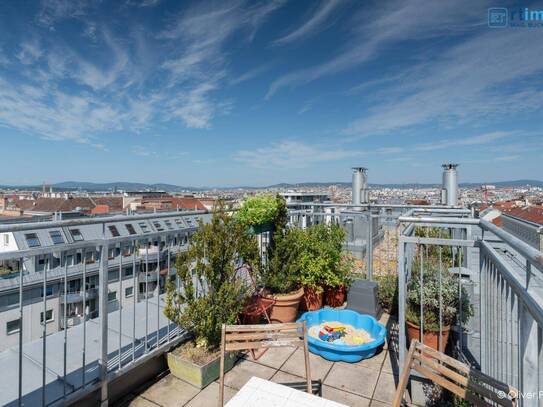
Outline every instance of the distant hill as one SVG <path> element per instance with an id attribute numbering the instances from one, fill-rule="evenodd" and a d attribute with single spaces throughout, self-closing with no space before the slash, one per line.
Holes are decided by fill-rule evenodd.
<path id="1" fill-rule="evenodd" d="M 72 191 L 83 190 L 91 192 L 120 190 L 125 191 L 165 191 L 169 192 L 204 191 L 215 189 L 231 190 L 238 189 L 282 189 L 305 188 L 319 188 L 328 187 L 333 185 L 349 187 L 352 183 L 348 182 L 315 182 L 293 183 L 283 183 L 275 184 L 263 187 L 247 186 L 223 187 L 219 186 L 213 187 L 203 187 L 181 186 L 170 184 L 159 183 L 153 184 L 126 182 L 96 183 L 89 182 L 67 181 L 50 185 L 56 191 Z M 543 187 L 543 181 L 533 180 L 512 180 L 512 181 L 466 183 L 460 183 L 460 187 L 465 188 L 472 188 L 489 184 L 498 187 L 517 187 L 524 186 Z M 370 187 L 377 188 L 438 188 L 441 184 L 433 183 L 424 184 L 410 183 L 404 184 L 370 184 Z M 37 190 L 41 190 L 43 186 L 39 185 L 14 186 L 0 185 L 0 189 Z"/>
<path id="2" fill-rule="evenodd" d="M 168 191 L 172 192 L 191 191 L 200 190 L 200 188 L 179 186 L 176 185 L 159 183 L 155 184 L 138 183 L 128 182 L 96 183 L 88 182 L 67 181 L 51 185 L 55 189 L 57 188 L 75 190 L 80 189 L 90 191 L 112 191 L 116 189 L 126 191 L 141 191 L 145 190 L 156 191 Z"/>

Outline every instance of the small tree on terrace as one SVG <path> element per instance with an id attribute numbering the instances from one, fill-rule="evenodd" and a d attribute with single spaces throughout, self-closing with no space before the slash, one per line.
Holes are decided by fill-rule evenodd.
<path id="1" fill-rule="evenodd" d="M 243 299 L 248 293 L 248 286 L 238 273 L 239 268 L 243 263 L 257 271 L 260 263 L 258 245 L 255 237 L 248 234 L 245 225 L 238 223 L 225 206 L 224 202 L 219 202 L 214 209 L 211 222 L 207 224 L 201 223 L 198 231 L 193 234 L 188 251 L 179 255 L 176 260 L 176 271 L 182 285 L 182 289 L 178 291 L 173 283 L 168 284 L 167 302 L 165 314 L 168 318 L 194 334 L 197 346 L 212 350 L 217 349 L 221 339 L 220 333 L 222 323 L 233 324 L 243 307 Z"/>

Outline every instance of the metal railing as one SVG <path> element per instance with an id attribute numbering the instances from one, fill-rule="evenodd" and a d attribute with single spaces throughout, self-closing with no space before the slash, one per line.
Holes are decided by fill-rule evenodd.
<path id="1" fill-rule="evenodd" d="M 0 260 L 17 260 L 21 266 L 18 278 L 18 305 L 20 324 L 18 342 L 13 348 L 18 374 L 16 392 L 9 402 L 13 404 L 37 405 L 68 404 L 93 391 L 100 390 L 102 403 L 108 403 L 108 382 L 180 342 L 187 335 L 163 316 L 164 300 L 160 294 L 165 278 L 170 277 L 175 254 L 187 247 L 186 235 L 196 229 L 172 230 L 115 238 L 105 238 L 105 223 L 118 221 L 176 216 L 193 216 L 201 212 L 177 212 L 173 215 L 162 213 L 31 224 L 1 225 L 0 232 L 17 231 L 84 224 L 101 224 L 103 232 L 100 239 L 0 254 Z M 421 259 L 417 247 L 447 247 L 454 251 L 458 277 L 458 292 L 460 296 L 466 280 L 461 279 L 464 268 L 473 272 L 469 277 L 475 285 L 477 312 L 479 316 L 478 336 L 479 350 L 475 363 L 483 372 L 514 385 L 525 392 L 541 390 L 541 344 L 543 317 L 540 299 L 540 274 L 543 270 L 543 254 L 488 222 L 473 218 L 471 211 L 460 208 L 396 205 L 362 205 L 359 209 L 349 205 L 317 205 L 289 212 L 291 223 L 302 227 L 319 222 L 336 222 L 353 229 L 353 236 L 362 238 L 368 275 L 372 279 L 374 243 L 378 241 L 381 228 L 378 220 L 376 231 L 374 220 L 399 219 L 398 264 L 399 288 L 399 350 L 400 364 L 404 360 L 406 345 L 405 317 L 406 287 L 413 275 L 413 262 Z M 64 262 L 52 270 L 53 256 L 62 258 L 77 251 L 84 260 L 87 251 L 98 251 L 98 319 L 81 318 L 81 324 L 53 333 L 48 323 L 41 325 L 42 337 L 30 344 L 25 341 L 24 319 L 29 318 L 25 296 L 28 289 L 40 287 L 47 294 L 48 275 L 56 271 L 55 279 L 61 284 L 60 294 L 65 303 L 69 294 L 68 283 L 74 276 Z M 32 259 L 44 255 L 46 259 L 39 282 L 27 282 L 28 274 L 24 269 L 25 260 Z M 437 227 L 454 232 L 447 238 L 413 236 L 417 226 L 425 228 Z M 113 311 L 108 300 L 109 278 L 112 267 L 120 274 L 115 282 L 117 293 Z M 146 287 L 151 287 L 150 275 L 157 280 L 156 297 L 149 292 L 139 297 L 140 282 Z M 459 325 L 460 350 L 470 350 L 472 339 L 464 341 L 465 326 Z M 40 310 L 46 319 L 51 298 L 43 294 Z M 109 248 L 120 246 L 120 253 L 112 264 L 108 258 Z M 40 370 L 39 379 L 25 376 L 25 369 L 35 369 L 37 364 Z M 85 283 L 91 265 L 82 262 L 80 275 Z M 158 240 L 161 250 L 150 253 L 149 244 Z M 81 285 L 84 310 L 88 299 L 85 284 Z M 132 275 L 123 279 L 123 268 L 132 266 Z M 123 255 L 122 247 L 131 246 L 130 256 Z M 366 221 L 366 229 L 360 234 L 361 223 L 354 220 Z M 133 287 L 131 296 L 123 295 L 129 286 Z M 525 399 L 524 405 L 537 405 Z M 57 320 L 66 322 L 67 314 Z M 422 277 L 421 288 L 424 283 L 424 273 L 418 273 Z M 502 359 L 499 354 L 510 355 Z"/>
<path id="2" fill-rule="evenodd" d="M 20 405 L 65 405 L 100 389 L 102 404 L 108 404 L 108 382 L 167 349 L 186 337 L 186 333 L 163 316 L 165 283 L 171 277 L 176 253 L 186 249 L 187 238 L 197 227 L 192 227 L 136 235 L 106 238 L 105 224 L 112 221 L 191 216 L 203 213 L 195 211 L 124 216 L 28 224 L 0 225 L 0 232 L 11 232 L 88 224 L 99 224 L 103 227 L 101 239 L 0 253 L 0 260 L 18 260 L 20 265 L 17 280 L 18 303 L 12 305 L 18 308 L 18 341 L 8 352 L 17 356 L 3 362 L 16 364 L 8 367 L 17 372 L 17 379 L 10 391 L 0 396 L 0 404 Z M 89 265 L 84 260 L 79 266 L 81 273 L 72 273 L 73 266 L 67 264 L 66 257 L 75 253 L 85 260 L 87 251 L 97 252 L 99 282 L 97 288 L 98 317 L 94 319 L 83 317 L 76 321 L 68 315 L 68 304 L 74 295 L 80 296 L 84 312 L 95 291 L 86 287 Z M 26 331 L 36 309 L 36 301 L 41 302 L 40 316 L 48 322 L 41 324 L 41 338 L 33 338 Z M 38 258 L 45 258 L 43 270 L 30 273 L 41 275 L 41 281 L 27 279 L 26 262 Z M 150 292 L 139 302 L 139 282 L 145 283 L 145 291 L 151 286 L 150 278 L 154 279 L 157 294 L 152 297 Z M 83 282 L 77 293 L 70 291 L 68 282 L 78 278 Z M 111 247 L 120 247 L 115 263 L 110 265 Z M 54 274 L 59 291 L 49 291 L 51 282 L 48 276 Z M 39 286 L 47 294 L 38 299 L 31 297 Z M 161 250 L 149 250 L 148 245 L 160 241 Z M 114 301 L 107 297 L 115 283 L 116 297 Z M 130 256 L 124 255 L 121 248 L 131 246 Z M 112 283 L 108 277 L 117 270 L 118 278 Z M 124 274 L 127 267 L 133 270 L 128 277 Z M 70 320 L 80 323 L 70 327 Z M 131 287 L 131 296 L 124 290 Z M 59 301 L 53 301 L 58 295 Z"/>
<path id="3" fill-rule="evenodd" d="M 462 306 L 456 320 L 454 350 L 458 357 L 489 376 L 518 388 L 521 393 L 519 402 L 524 406 L 540 406 L 543 387 L 543 362 L 542 339 L 543 315 L 543 253 L 484 219 L 470 217 L 414 216 L 399 217 L 402 232 L 399 241 L 398 253 L 399 301 L 399 361 L 401 369 L 405 357 L 406 347 L 406 322 L 409 302 L 405 296 L 415 287 L 421 291 L 414 294 L 420 303 L 420 340 L 424 341 L 424 304 L 425 281 L 429 276 L 428 250 L 434 254 L 439 253 L 437 267 L 441 270 L 451 264 L 444 262 L 441 255 L 445 249 L 453 255 L 453 264 L 447 271 L 456 274 L 458 287 L 458 304 L 462 303 L 462 297 L 467 291 L 475 314 L 465 327 L 462 323 Z M 441 294 L 443 289 L 440 278 L 439 283 L 439 330 L 435 333 L 441 342 L 443 327 Z M 415 230 L 423 231 L 434 230 L 445 231 L 446 237 L 426 237 L 423 232 L 415 236 Z"/>

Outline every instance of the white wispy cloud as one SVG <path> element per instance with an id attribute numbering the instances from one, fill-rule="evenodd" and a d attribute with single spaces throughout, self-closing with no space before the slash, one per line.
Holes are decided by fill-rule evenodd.
<path id="1" fill-rule="evenodd" d="M 249 3 L 244 1 L 215 4 L 197 3 L 177 15 L 170 16 L 159 32 L 129 24 L 123 33 L 106 20 L 97 18 L 99 2 L 68 0 L 43 0 L 35 20 L 37 24 L 24 27 L 25 39 L 8 55 L 0 52 L 0 65 L 11 73 L 10 81 L 0 71 L 0 126 L 6 126 L 52 140 L 70 140 L 98 148 L 107 148 L 95 138 L 114 131 L 144 132 L 150 126 L 165 122 L 181 122 L 188 128 L 209 128 L 217 115 L 228 114 L 232 105 L 232 99 L 215 96 L 218 90 L 234 82 L 239 82 L 259 73 L 255 71 L 234 79 L 229 70 L 229 55 L 224 43 L 235 34 L 249 41 L 273 11 L 282 5 L 283 1 Z M 62 20 L 75 20 L 80 28 L 80 41 L 73 41 L 57 31 Z M 131 5 L 151 7 L 157 2 L 144 0 Z M 120 6 L 120 12 L 125 12 L 129 8 Z"/>
<path id="2" fill-rule="evenodd" d="M 351 150 L 337 149 L 332 149 L 326 146 L 320 146 L 297 141 L 291 141 L 287 140 L 252 150 L 241 150 L 235 156 L 236 160 L 254 168 L 302 168 L 309 167 L 319 162 L 333 161 L 353 157 L 358 157 L 364 155 L 364 152 Z"/>
<path id="3" fill-rule="evenodd" d="M 446 34 L 463 33 L 472 29 L 480 20 L 480 11 L 470 6 L 469 0 L 463 0 L 459 2 L 429 2 L 422 0 L 407 2 L 398 0 L 384 4 L 379 8 L 375 8 L 373 12 L 366 7 L 356 13 L 351 24 L 351 30 L 343 48 L 324 62 L 320 64 L 287 73 L 272 82 L 265 98 L 270 98 L 278 91 L 283 88 L 311 82 L 323 77 L 337 74 L 372 60 L 388 46 L 400 42 L 435 38 Z"/>
<path id="4" fill-rule="evenodd" d="M 412 150 L 419 151 L 430 151 L 461 146 L 470 146 L 487 144 L 515 135 L 516 132 L 496 131 L 464 138 L 448 139 L 426 144 L 420 144 L 415 146 Z"/>
<path id="5" fill-rule="evenodd" d="M 183 97 L 170 101 L 169 106 L 171 114 L 182 119 L 188 127 L 203 128 L 209 127 L 213 117 L 220 112 L 219 105 L 210 95 L 227 81 L 226 52 L 223 48 L 226 41 L 235 33 L 245 30 L 248 36 L 253 36 L 259 25 L 263 23 L 269 14 L 282 5 L 282 2 L 256 3 L 249 7 L 242 7 L 243 2 L 227 2 L 218 7 L 212 7 L 208 4 L 198 6 L 186 12 L 170 26 L 161 32 L 158 37 L 180 42 L 184 45 L 170 58 L 163 62 L 162 68 L 169 72 L 170 86 L 180 86 L 179 92 Z M 248 75 L 240 81 L 249 79 Z M 258 71 L 250 74 L 257 75 Z M 237 78 L 238 84 L 241 78 Z"/>
<path id="6" fill-rule="evenodd" d="M 143 7 L 153 7 L 159 4 L 161 0 L 127 0 L 126 4 L 130 6 Z"/>
<path id="7" fill-rule="evenodd" d="M 43 50 L 42 46 L 37 38 L 32 39 L 24 42 L 20 45 L 20 50 L 16 53 L 16 57 L 22 64 L 27 65 L 33 64 L 39 60 L 43 54 Z"/>
<path id="8" fill-rule="evenodd" d="M 268 63 L 269 64 L 262 65 L 255 68 L 251 69 L 244 73 L 236 77 L 232 78 L 229 82 L 230 85 L 237 85 L 244 82 L 251 80 L 260 75 L 264 72 L 268 70 L 270 68 L 270 64 Z"/>
<path id="9" fill-rule="evenodd" d="M 132 146 L 131 151 L 134 155 L 145 157 L 156 156 L 157 154 L 156 152 L 152 150 L 148 147 L 139 145 L 136 145 Z"/>
<path id="10" fill-rule="evenodd" d="M 400 130 L 434 121 L 444 125 L 474 122 L 483 118 L 492 118 L 497 121 L 520 112 L 533 112 L 543 109 L 543 92 L 539 86 L 525 86 L 543 73 L 543 60 L 533 58 L 534 53 L 543 53 L 543 43 L 529 30 L 508 30 L 501 32 L 487 30 L 442 53 L 441 57 L 434 61 L 417 65 L 414 69 L 409 81 L 390 90 L 390 98 L 383 100 L 372 108 L 369 113 L 352 122 L 344 131 L 349 135 L 359 137 Z M 522 48 L 514 45 L 523 43 Z M 508 52 L 496 51 L 508 49 Z"/>
<path id="11" fill-rule="evenodd" d="M 39 23 L 51 27 L 58 21 L 69 18 L 79 18 L 86 15 L 88 9 L 98 3 L 91 0 L 42 0 L 40 10 L 37 19 Z"/>
<path id="12" fill-rule="evenodd" d="M 296 29 L 288 34 L 274 41 L 273 44 L 277 45 L 281 45 L 294 42 L 305 38 L 320 31 L 325 28 L 328 19 L 342 2 L 342 0 L 326 0 L 319 5 L 309 19 Z"/>
<path id="13" fill-rule="evenodd" d="M 520 156 L 518 155 L 510 155 L 508 156 L 500 156 L 495 158 L 495 160 L 500 161 L 512 161 L 520 158 Z"/>

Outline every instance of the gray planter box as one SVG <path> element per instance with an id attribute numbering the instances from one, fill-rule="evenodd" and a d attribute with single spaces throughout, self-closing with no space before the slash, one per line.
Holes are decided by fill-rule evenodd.
<path id="1" fill-rule="evenodd" d="M 196 364 L 190 360 L 182 357 L 174 352 L 167 353 L 167 361 L 170 371 L 174 376 L 195 386 L 202 389 L 212 382 L 219 378 L 220 370 L 220 356 L 215 359 L 202 366 Z M 237 358 L 237 353 L 232 352 L 225 355 L 225 373 L 233 367 Z"/>

